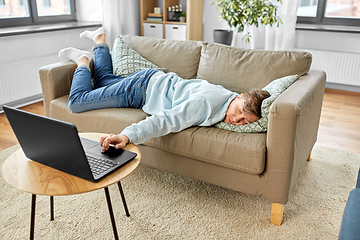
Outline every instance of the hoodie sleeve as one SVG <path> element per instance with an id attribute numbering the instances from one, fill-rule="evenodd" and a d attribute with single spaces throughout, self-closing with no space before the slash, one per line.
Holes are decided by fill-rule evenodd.
<path id="1" fill-rule="evenodd" d="M 210 104 L 208 104 L 206 100 L 199 98 L 189 99 L 171 109 L 167 109 L 148 117 L 140 122 L 132 124 L 123 130 L 120 134 L 126 135 L 130 140 L 132 142 L 136 144 L 140 144 L 154 137 L 158 137 L 166 135 L 172 132 L 178 132 L 189 127 L 199 125 L 211 116 L 212 110 Z"/>

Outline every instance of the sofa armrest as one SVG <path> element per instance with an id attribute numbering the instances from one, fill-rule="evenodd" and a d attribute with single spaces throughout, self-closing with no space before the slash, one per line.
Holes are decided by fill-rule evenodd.
<path id="1" fill-rule="evenodd" d="M 285 204 L 287 201 L 290 193 L 295 184 L 300 172 L 301 168 L 305 165 L 313 147 L 316 142 L 325 87 L 326 76 L 324 71 L 313 70 L 301 77 L 276 99 L 272 105 L 270 110 L 269 121 L 267 136 L 267 159 L 264 177 L 268 178 L 265 197 L 276 203 Z"/>
<path id="2" fill-rule="evenodd" d="M 73 79 L 73 75 L 77 66 L 75 62 L 69 61 L 65 61 L 44 66 L 40 68 L 39 72 L 42 90 L 43 94 L 45 115 L 50 117 L 50 102 L 55 99 L 65 95 L 69 94 L 72 80 Z"/>

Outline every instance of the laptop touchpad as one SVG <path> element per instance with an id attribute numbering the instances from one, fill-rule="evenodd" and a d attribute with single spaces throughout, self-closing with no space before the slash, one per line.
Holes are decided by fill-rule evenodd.
<path id="1" fill-rule="evenodd" d="M 99 145 L 93 147 L 92 148 L 87 150 L 86 152 L 102 157 L 108 158 L 109 159 L 115 161 L 119 160 L 119 156 L 121 158 L 126 156 L 123 156 L 123 155 L 125 151 L 122 149 L 116 149 L 112 146 L 109 146 L 109 148 L 105 153 L 101 153 L 102 147 Z M 125 155 L 127 155 L 126 153 Z"/>

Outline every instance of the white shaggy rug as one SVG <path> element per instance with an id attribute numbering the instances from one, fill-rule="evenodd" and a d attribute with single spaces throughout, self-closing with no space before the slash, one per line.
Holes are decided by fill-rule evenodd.
<path id="1" fill-rule="evenodd" d="M 280 227 L 270 224 L 271 203 L 260 197 L 255 197 L 141 165 L 130 175 L 121 182 L 123 187 L 131 217 L 126 217 L 118 189 L 116 185 L 109 186 L 115 218 L 120 239 L 327 239 L 337 239 L 341 223 L 342 215 L 349 192 L 355 185 L 360 163 L 360 155 L 353 153 L 321 147 L 314 147 L 312 154 L 312 160 L 308 162 L 284 210 L 284 221 Z M 35 239 L 114 239 L 104 191 L 98 191 L 71 196 L 55 197 L 55 220 L 50 222 L 49 197 L 37 196 L 35 227 Z M 29 239 L 31 194 L 22 192 L 9 186 L 0 176 L 0 239 Z M 15 146 L 0 152 L 0 163 L 1 167 L 7 157 L 19 147 Z"/>

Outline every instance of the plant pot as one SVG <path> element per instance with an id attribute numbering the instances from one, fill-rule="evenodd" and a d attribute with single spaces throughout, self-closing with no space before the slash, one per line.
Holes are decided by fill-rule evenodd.
<path id="1" fill-rule="evenodd" d="M 227 30 L 215 29 L 214 32 L 214 42 L 217 43 L 228 45 L 230 46 L 232 41 L 233 35 L 233 31 Z"/>

